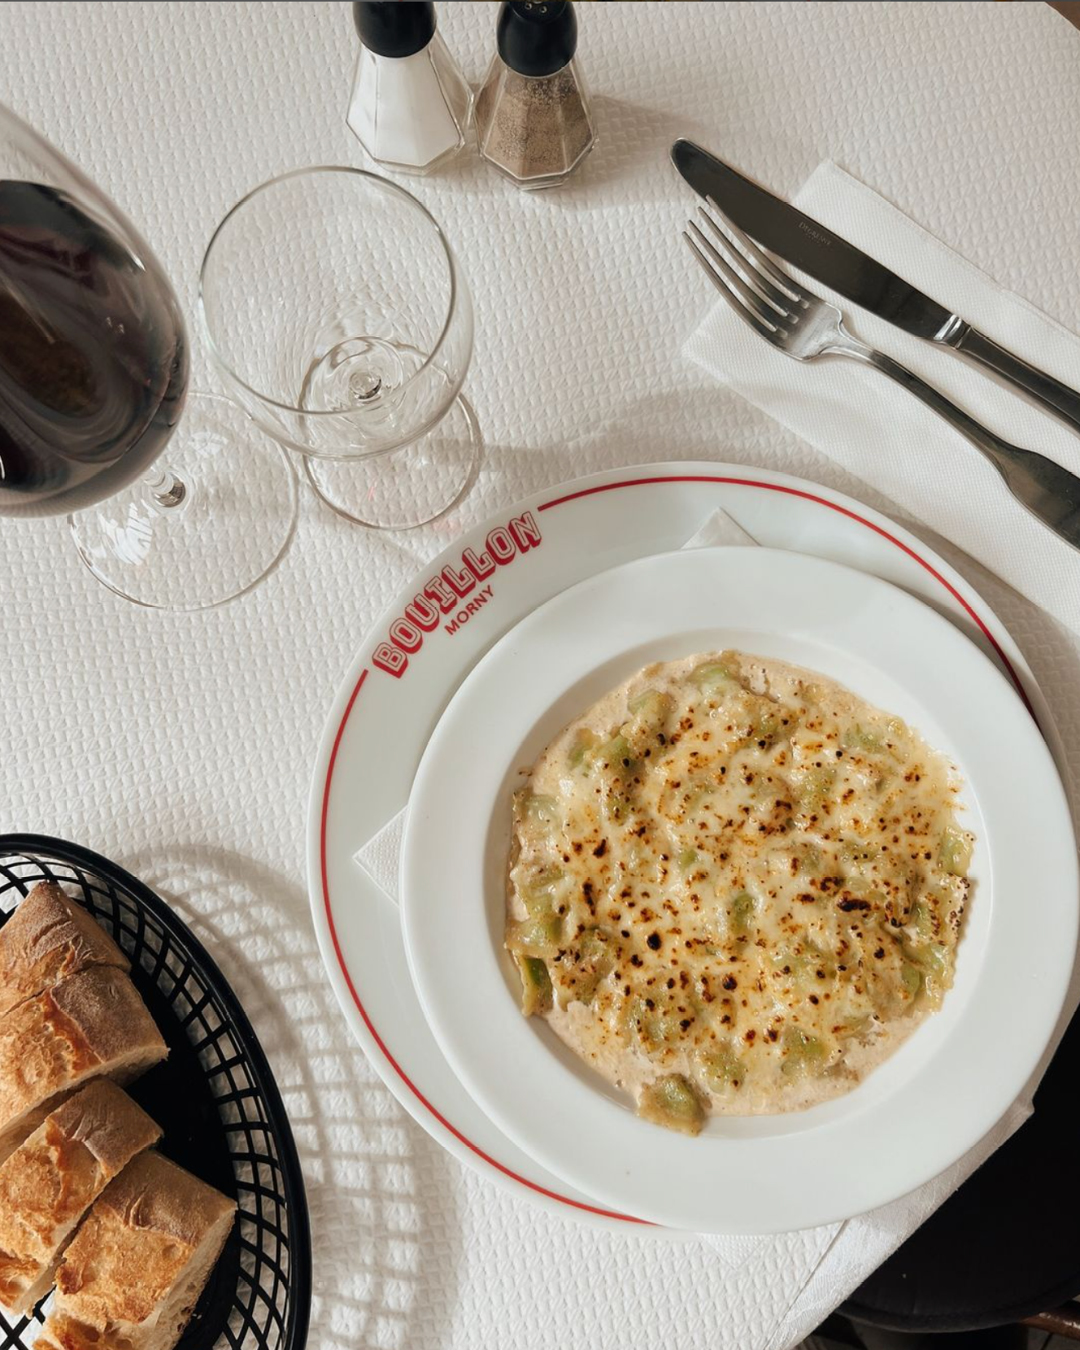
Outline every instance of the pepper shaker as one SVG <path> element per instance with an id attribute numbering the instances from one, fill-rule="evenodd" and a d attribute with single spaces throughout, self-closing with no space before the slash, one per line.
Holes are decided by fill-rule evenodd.
<path id="1" fill-rule="evenodd" d="M 435 5 L 417 0 L 360 0 L 353 4 L 354 23 L 362 44 L 358 55 L 347 123 L 371 159 L 396 171 L 424 174 L 444 164 L 463 148 L 473 100 L 471 90 L 436 29 Z"/>
<path id="2" fill-rule="evenodd" d="M 584 87 L 576 65 L 577 21 L 571 0 L 503 0 L 497 22 L 497 51 L 475 103 L 480 155 L 525 190 L 560 185 L 577 167 L 594 144 L 594 130 Z"/>

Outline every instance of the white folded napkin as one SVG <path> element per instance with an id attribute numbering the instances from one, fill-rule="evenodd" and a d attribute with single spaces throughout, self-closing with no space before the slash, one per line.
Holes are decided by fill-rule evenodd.
<path id="1" fill-rule="evenodd" d="M 940 418 L 879 372 L 838 356 L 802 364 L 775 350 L 743 324 L 721 300 L 687 344 L 686 354 L 743 396 L 975 558 L 1074 631 L 1080 634 L 1080 554 L 1055 536 L 1015 502 L 992 465 Z M 885 200 L 830 162 L 813 173 L 794 199 L 798 206 L 1023 358 L 1075 388 L 1080 384 L 1080 339 L 960 257 Z M 968 360 L 909 336 L 804 278 L 816 292 L 838 303 L 853 334 L 902 362 L 1008 441 L 1044 453 L 1080 475 L 1080 436 Z"/>
<path id="2" fill-rule="evenodd" d="M 731 1280 L 731 1301 L 719 1308 L 715 1350 L 788 1350 L 817 1325 L 925 1220 L 967 1177 L 1028 1118 L 1032 1109 L 1029 1097 L 1017 1103 L 981 1142 L 950 1169 L 908 1196 L 855 1219 L 807 1230 L 763 1236 L 707 1235 L 702 1238 L 716 1253 Z M 355 859 L 394 903 L 398 902 L 400 853 L 408 807 L 389 820 L 355 855 Z M 709 515 L 683 548 L 756 544 L 756 540 L 727 512 L 717 509 Z"/>

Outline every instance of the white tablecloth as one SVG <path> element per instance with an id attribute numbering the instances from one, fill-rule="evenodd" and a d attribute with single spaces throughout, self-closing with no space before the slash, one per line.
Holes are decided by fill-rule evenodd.
<path id="1" fill-rule="evenodd" d="M 512 1198 L 447 1158 L 397 1105 L 351 1043 L 323 977 L 308 919 L 303 866 L 307 782 L 326 707 L 359 638 L 400 584 L 457 529 L 531 489 L 598 467 L 665 458 L 724 458 L 797 472 L 889 506 L 681 359 L 680 345 L 712 300 L 676 235 L 691 202 L 665 162 L 674 135 L 692 135 L 789 195 L 822 158 L 833 158 L 992 274 L 1074 329 L 1080 327 L 1079 159 L 1080 36 L 1044 5 L 800 4 L 581 5 L 581 64 L 595 98 L 600 145 L 574 182 L 558 194 L 523 195 L 475 161 L 415 187 L 456 244 L 475 297 L 478 339 L 468 385 L 489 445 L 479 488 L 454 516 L 411 536 L 371 537 L 305 500 L 297 543 L 281 570 L 258 593 L 220 612 L 179 618 L 142 612 L 112 597 L 83 572 L 59 522 L 0 522 L 0 742 L 4 750 L 0 826 L 60 834 L 112 855 L 167 893 L 210 945 L 245 1003 L 275 1067 L 302 1151 L 313 1212 L 316 1291 L 312 1346 L 517 1350 L 548 1345 L 652 1347 L 660 1341 L 703 1350 L 723 1310 L 710 1293 L 716 1258 L 705 1248 L 588 1231 Z M 255 182 L 302 163 L 364 163 L 343 122 L 356 44 L 346 4 L 5 4 L 0 6 L 0 96 L 63 148 L 144 227 L 191 311 L 202 246 L 225 209 Z M 1014 627 L 1080 763 L 1077 642 L 972 565 L 950 555 Z M 443 31 L 472 79 L 480 78 L 493 45 L 494 4 L 442 5 Z M 213 387 L 201 357 L 195 383 Z"/>

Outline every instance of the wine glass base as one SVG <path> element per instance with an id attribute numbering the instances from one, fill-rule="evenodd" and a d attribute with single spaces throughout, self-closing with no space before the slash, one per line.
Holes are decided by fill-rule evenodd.
<path id="1" fill-rule="evenodd" d="M 222 605 L 250 591 L 279 565 L 295 534 L 298 509 L 297 479 L 287 452 L 258 429 L 235 404 L 220 395 L 190 393 L 181 421 L 162 457 L 166 482 L 156 491 L 143 480 L 101 504 L 67 518 L 80 557 L 97 579 L 118 595 L 145 607 L 173 611 L 198 611 Z M 168 492 L 170 478 L 176 490 Z"/>
<path id="2" fill-rule="evenodd" d="M 405 530 L 425 524 L 446 513 L 466 495 L 474 483 L 483 446 L 479 425 L 471 405 L 460 394 L 434 430 L 399 450 L 362 460 L 330 460 L 306 457 L 304 463 L 310 485 L 323 502 L 341 516 L 354 523 L 385 530 Z"/>

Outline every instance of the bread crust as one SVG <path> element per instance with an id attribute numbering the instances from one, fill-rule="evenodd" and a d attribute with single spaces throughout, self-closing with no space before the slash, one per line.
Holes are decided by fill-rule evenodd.
<path id="1" fill-rule="evenodd" d="M 94 1200 L 133 1157 L 159 1140 L 162 1129 L 115 1084 L 98 1078 L 65 1100 L 0 1167 L 0 1303 L 14 1312 L 23 1312 L 40 1282 L 46 1280 L 62 1248 L 78 1222 Z"/>
<path id="2" fill-rule="evenodd" d="M 0 1158 L 6 1156 L 62 1098 L 90 1078 L 101 1075 L 125 1083 L 168 1054 L 166 1045 L 129 977 L 117 968 L 97 966 L 79 973 L 10 1010 L 0 1021 Z"/>
<path id="3" fill-rule="evenodd" d="M 165 1350 L 174 1343 L 229 1233 L 236 1208 L 234 1201 L 153 1151 L 139 1155 L 100 1195 L 66 1252 L 57 1274 L 55 1303 L 36 1346 L 80 1350 L 84 1345 L 106 1350 L 113 1338 L 123 1338 L 135 1350 L 152 1342 L 156 1350 Z M 173 1325 L 160 1325 L 161 1313 L 166 1307 L 177 1320 Z M 188 1295 L 183 1309 L 171 1307 L 178 1291 Z M 190 1285 L 192 1273 L 198 1276 L 197 1284 Z"/>
<path id="4" fill-rule="evenodd" d="M 34 887 L 0 930 L 0 1016 L 27 999 L 85 969 L 100 965 L 127 971 L 131 968 L 128 959 L 109 935 L 82 906 L 70 899 L 57 883 L 41 882 Z"/>

